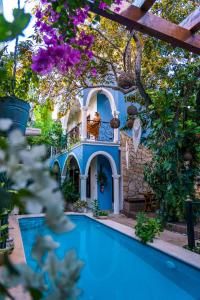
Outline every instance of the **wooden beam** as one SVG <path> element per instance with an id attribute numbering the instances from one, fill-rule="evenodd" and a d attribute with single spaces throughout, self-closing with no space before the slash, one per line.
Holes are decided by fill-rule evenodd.
<path id="1" fill-rule="evenodd" d="M 102 10 L 95 6 L 89 2 L 91 11 L 125 26 L 130 29 L 134 29 L 143 33 L 167 42 L 176 47 L 181 47 L 190 51 L 197 54 L 200 54 L 200 35 L 192 34 L 191 31 L 164 19 L 161 18 L 149 12 L 146 12 L 139 8 L 124 1 L 119 13 L 114 13 L 115 6 L 112 6 L 110 11 Z"/>
<path id="2" fill-rule="evenodd" d="M 133 4 L 133 5 L 138 7 L 145 11 L 148 11 L 153 5 L 156 1 L 157 0 L 135 0 Z"/>
<path id="3" fill-rule="evenodd" d="M 184 27 L 184 28 L 189 30 L 193 32 L 195 32 L 199 30 L 200 28 L 200 7 L 198 8 L 187 17 L 180 23 L 180 26 Z"/>

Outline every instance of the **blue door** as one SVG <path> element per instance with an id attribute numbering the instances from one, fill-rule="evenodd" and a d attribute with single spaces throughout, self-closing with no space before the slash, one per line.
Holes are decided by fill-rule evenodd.
<path id="1" fill-rule="evenodd" d="M 98 186 L 97 190 L 98 192 L 98 198 L 99 206 L 100 210 L 112 210 L 113 189 L 113 187 L 112 170 L 110 164 L 107 158 L 102 155 L 99 155 L 97 158 L 97 169 L 98 173 L 101 172 L 103 172 L 106 176 L 107 180 L 107 184 L 105 185 L 103 189 L 102 188 L 99 183 L 100 182 L 97 182 Z"/>

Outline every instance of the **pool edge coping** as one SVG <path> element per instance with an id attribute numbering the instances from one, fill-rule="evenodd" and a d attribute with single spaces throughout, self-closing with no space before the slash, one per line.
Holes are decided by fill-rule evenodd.
<path id="1" fill-rule="evenodd" d="M 200 272 L 200 255 L 198 254 L 171 243 L 162 240 L 158 237 L 159 238 L 155 238 L 153 243 L 147 243 L 148 246 L 153 248 L 154 249 L 164 253 L 191 266 L 199 270 Z M 128 226 L 109 219 L 97 219 L 93 217 L 91 213 L 84 213 L 66 212 L 65 215 L 76 215 L 85 216 L 117 231 L 124 234 L 129 237 L 139 241 L 138 237 L 135 234 L 134 228 L 132 228 Z M 19 219 L 28 218 L 40 217 L 44 217 L 46 215 L 44 214 L 32 214 L 30 215 L 16 215 L 17 223 L 17 224 L 19 228 L 20 234 L 21 237 L 21 230 L 20 231 Z M 23 244 L 22 237 L 21 238 L 21 240 L 23 251 L 23 255 L 25 258 L 25 253 Z M 26 257 L 25 259 L 25 264 L 26 262 Z"/>

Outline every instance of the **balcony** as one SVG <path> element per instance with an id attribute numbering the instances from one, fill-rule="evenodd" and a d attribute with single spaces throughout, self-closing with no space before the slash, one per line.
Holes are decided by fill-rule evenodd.
<path id="1" fill-rule="evenodd" d="M 92 120 L 87 120 L 87 128 L 93 126 L 94 126 L 98 128 L 96 137 L 89 132 L 89 130 L 87 130 L 87 139 L 90 140 L 100 141 L 109 142 L 113 142 L 114 136 L 114 129 L 110 127 L 110 122 L 106 122 L 102 121 L 100 123 Z M 96 126 L 95 125 L 96 122 Z"/>
<path id="2" fill-rule="evenodd" d="M 96 133 L 98 134 L 94 135 L 88 130 L 87 131 L 87 139 L 88 141 L 105 142 L 113 142 L 114 138 L 114 129 L 110 127 L 110 122 L 101 121 L 100 123 L 96 124 L 95 125 L 95 121 L 91 120 L 87 120 L 87 128 L 92 126 L 96 128 Z M 67 133 L 66 138 L 67 142 L 65 146 L 70 147 L 77 143 L 81 140 L 81 137 L 82 123 L 78 123 L 73 129 L 68 132 Z"/>

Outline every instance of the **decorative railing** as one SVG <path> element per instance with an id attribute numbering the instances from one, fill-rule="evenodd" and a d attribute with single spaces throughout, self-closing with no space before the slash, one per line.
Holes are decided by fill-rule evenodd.
<path id="1" fill-rule="evenodd" d="M 112 142 L 114 138 L 114 131 L 112 127 L 111 129 L 110 122 L 106 122 L 104 121 L 98 122 L 91 120 L 87 120 L 87 138 L 92 140 L 101 141 L 108 141 Z"/>
<path id="2" fill-rule="evenodd" d="M 87 120 L 87 139 L 93 141 L 100 141 L 113 142 L 114 136 L 114 129 L 110 127 L 110 122 L 106 122 L 102 121 L 100 122 L 96 122 L 92 120 Z M 67 149 L 70 149 L 74 145 L 80 141 L 81 135 L 81 127 L 82 123 L 77 124 L 73 129 L 68 132 L 67 132 L 66 136 L 63 136 L 62 145 L 61 147 L 51 147 L 51 157 L 53 157 L 59 154 L 63 151 Z M 90 132 L 89 127 L 93 127 L 91 131 Z"/>
<path id="3" fill-rule="evenodd" d="M 67 132 L 66 136 L 67 142 L 66 140 L 67 147 L 70 147 L 80 141 L 81 133 L 81 123 L 78 124 L 72 129 L 68 132 Z"/>

